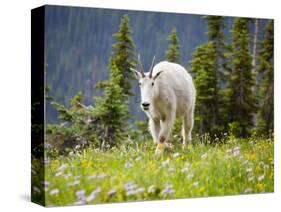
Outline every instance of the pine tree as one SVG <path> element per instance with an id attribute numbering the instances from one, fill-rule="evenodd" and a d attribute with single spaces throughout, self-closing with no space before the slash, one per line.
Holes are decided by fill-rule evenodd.
<path id="1" fill-rule="evenodd" d="M 193 55 L 193 59 L 191 62 L 191 71 L 194 76 L 195 85 L 197 90 L 197 100 L 195 114 L 196 112 L 196 119 L 198 127 L 198 131 L 201 133 L 220 134 L 221 132 L 226 130 L 226 124 L 228 121 L 228 117 L 226 114 L 226 105 L 227 101 L 225 98 L 226 88 L 226 77 L 230 69 L 226 66 L 227 62 L 226 54 L 228 50 L 224 40 L 224 18 L 220 16 L 206 16 L 204 17 L 208 22 L 208 42 L 198 47 Z"/>
<path id="2" fill-rule="evenodd" d="M 216 84 L 217 86 L 217 81 L 215 65 L 215 59 L 216 53 L 214 49 L 214 42 L 209 42 L 196 48 L 195 52 L 193 54 L 193 58 L 191 62 L 191 68 L 190 72 L 194 75 L 194 81 L 197 95 L 196 99 L 195 118 L 195 126 L 200 134 L 205 133 L 213 133 L 216 129 L 216 125 L 214 125 L 215 119 L 214 113 L 215 115 L 217 108 L 216 100 L 217 96 Z"/>
<path id="3" fill-rule="evenodd" d="M 128 106 L 124 100 L 124 95 L 123 90 L 120 84 L 123 78 L 123 72 L 117 68 L 117 65 L 115 64 L 115 60 L 111 58 L 109 67 L 110 75 L 109 79 L 103 87 L 104 89 L 104 96 L 100 97 L 94 97 L 95 103 L 95 110 L 94 114 L 97 119 L 98 130 L 97 131 L 98 137 L 102 143 L 102 148 L 105 144 L 109 144 L 110 146 L 115 145 L 122 141 L 126 129 L 128 116 Z"/>
<path id="4" fill-rule="evenodd" d="M 180 49 L 179 40 L 177 36 L 176 29 L 174 28 L 171 32 L 171 33 L 168 37 L 169 44 L 168 49 L 166 52 L 166 57 L 167 61 L 176 63 L 180 63 Z"/>
<path id="5" fill-rule="evenodd" d="M 213 47 L 215 51 L 215 68 L 217 69 L 218 81 L 219 84 L 225 84 L 226 79 L 226 75 L 227 75 L 229 71 L 229 67 L 227 65 L 227 56 L 226 56 L 229 50 L 229 47 L 225 42 L 224 30 L 225 26 L 224 21 L 224 17 L 222 16 L 205 16 L 204 19 L 206 19 L 208 24 L 208 31 L 207 33 L 208 37 L 208 41 L 212 41 L 214 45 L 213 46 Z"/>
<path id="6" fill-rule="evenodd" d="M 269 20 L 266 26 L 265 33 L 265 37 L 261 44 L 261 48 L 259 52 L 259 64 L 258 71 L 261 76 L 261 84 L 259 90 L 259 99 L 258 122 L 258 126 L 259 130 L 263 133 L 268 133 L 273 132 L 274 124 L 274 114 L 273 116 L 274 110 L 274 70 L 273 66 L 274 62 L 274 55 L 273 51 L 274 43 L 273 21 Z"/>
<path id="7" fill-rule="evenodd" d="M 132 38 L 132 31 L 130 25 L 129 17 L 126 15 L 124 15 L 121 20 L 119 27 L 119 31 L 113 35 L 116 39 L 116 43 L 112 45 L 113 51 L 112 56 L 112 60 L 115 64 L 117 69 L 121 71 L 123 76 L 120 80 L 120 84 L 119 84 L 122 89 L 122 93 L 127 94 L 123 97 L 128 98 L 129 98 L 129 96 L 133 95 L 131 88 L 131 81 L 133 78 L 132 71 L 131 73 L 130 68 L 135 67 L 136 63 L 135 58 L 135 45 Z"/>
<path id="8" fill-rule="evenodd" d="M 253 125 L 253 115 L 256 109 L 256 100 L 252 90 L 252 86 L 254 85 L 254 80 L 252 72 L 252 58 L 250 52 L 250 39 L 248 25 L 248 19 L 244 18 L 235 18 L 232 31 L 232 70 L 229 87 L 230 88 L 229 99 L 229 112 L 230 120 L 233 124 L 232 127 L 236 125 L 237 136 L 248 136 Z"/>
<path id="9" fill-rule="evenodd" d="M 208 24 L 208 31 L 207 33 L 208 37 L 208 41 L 213 43 L 212 47 L 214 52 L 214 62 L 213 66 L 216 73 L 216 83 L 214 95 L 215 95 L 214 100 L 215 109 L 213 114 L 214 118 L 213 126 L 219 131 L 223 131 L 227 130 L 228 116 L 227 117 L 226 104 L 227 104 L 226 93 L 228 92 L 227 87 L 228 80 L 230 71 L 230 67 L 228 66 L 227 55 L 229 52 L 229 46 L 225 42 L 224 30 L 225 26 L 224 21 L 224 17 L 220 16 L 205 16 L 204 19 L 206 19 Z"/>

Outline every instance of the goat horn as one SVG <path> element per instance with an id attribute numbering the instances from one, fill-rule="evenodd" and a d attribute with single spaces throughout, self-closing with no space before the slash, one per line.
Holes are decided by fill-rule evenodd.
<path id="1" fill-rule="evenodd" d="M 149 70 L 149 76 L 151 79 L 153 70 L 155 59 L 155 54 L 154 56 Z"/>
<path id="2" fill-rule="evenodd" d="M 138 62 L 140 66 L 140 72 L 143 78 L 144 77 L 145 77 L 144 71 L 140 58 L 140 54 L 138 54 Z"/>

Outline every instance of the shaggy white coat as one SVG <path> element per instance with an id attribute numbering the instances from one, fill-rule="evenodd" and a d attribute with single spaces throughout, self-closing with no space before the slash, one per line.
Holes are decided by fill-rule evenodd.
<path id="1" fill-rule="evenodd" d="M 149 73 L 145 73 L 145 78 L 138 73 L 141 93 L 141 99 L 142 103 L 149 103 L 149 109 L 144 111 L 149 118 L 149 128 L 155 144 L 163 143 L 169 140 L 171 131 L 173 127 L 176 117 L 180 118 L 182 122 L 182 130 L 183 144 L 185 145 L 192 140 L 191 133 L 194 122 L 194 112 L 196 92 L 191 75 L 181 65 L 165 61 L 164 61 L 154 65 L 152 78 L 149 77 Z"/>

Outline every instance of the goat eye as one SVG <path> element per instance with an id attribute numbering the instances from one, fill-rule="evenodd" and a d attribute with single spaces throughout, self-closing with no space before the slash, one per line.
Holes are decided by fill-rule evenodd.
<path id="1" fill-rule="evenodd" d="M 154 86 L 154 82 L 152 82 L 152 86 Z"/>
<path id="2" fill-rule="evenodd" d="M 139 86 L 141 86 L 141 83 L 139 83 Z"/>

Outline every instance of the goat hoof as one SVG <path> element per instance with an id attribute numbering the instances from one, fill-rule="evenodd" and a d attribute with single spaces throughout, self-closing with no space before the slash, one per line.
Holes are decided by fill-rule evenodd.
<path id="1" fill-rule="evenodd" d="M 158 143 L 158 144 L 155 151 L 155 155 L 159 155 L 163 154 L 165 147 L 166 146 L 165 143 Z"/>
<path id="2" fill-rule="evenodd" d="M 183 144 L 182 146 L 182 150 L 191 150 L 192 149 L 192 145 L 190 144 Z"/>

